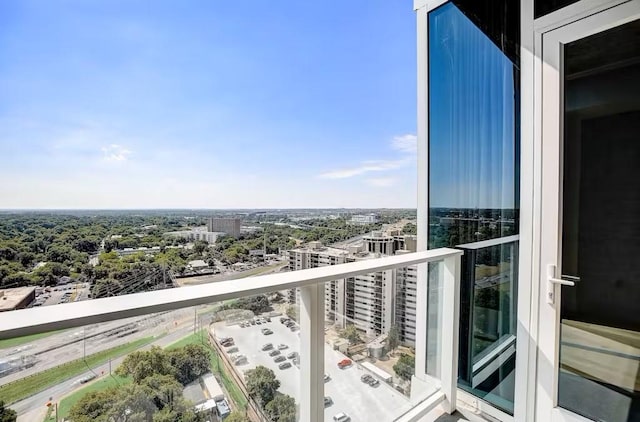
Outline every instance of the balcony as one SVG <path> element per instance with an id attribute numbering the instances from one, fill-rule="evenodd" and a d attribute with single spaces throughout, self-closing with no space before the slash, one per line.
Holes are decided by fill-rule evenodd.
<path id="1" fill-rule="evenodd" d="M 59 384 L 44 386 L 32 396 L 7 402 L 20 413 L 24 414 L 52 399 L 56 405 L 62 390 L 72 382 L 83 383 L 112 373 L 111 360 L 94 367 L 86 360 L 100 349 L 101 335 L 93 331 L 97 327 L 114 326 L 124 338 L 133 333 L 139 341 L 148 340 L 145 347 L 161 338 L 164 345 L 192 333 L 198 336 L 200 342 L 212 348 L 216 363 L 211 365 L 212 373 L 237 401 L 230 400 L 232 410 L 238 409 L 237 402 L 244 403 L 240 409 L 252 421 L 268 420 L 269 412 L 247 388 L 247 370 L 259 365 L 272 366 L 280 381 L 279 393 L 293 397 L 297 406 L 297 421 L 332 421 L 336 414 L 345 413 L 355 420 L 429 421 L 456 410 L 457 347 L 460 258 L 462 251 L 443 248 L 434 250 L 305 270 L 223 282 L 85 301 L 48 307 L 13 311 L 0 314 L 0 339 L 10 339 L 24 336 L 48 334 L 53 337 L 79 336 L 79 341 L 69 337 L 89 369 L 63 375 Z M 441 337 L 436 347 L 427 340 L 429 330 L 434 330 L 426 312 L 418 313 L 415 348 L 415 369 L 402 388 L 369 363 L 355 358 L 346 368 L 336 368 L 337 362 L 346 357 L 326 344 L 325 327 L 324 282 L 418 264 L 424 281 L 417 286 L 418 309 L 427 309 L 427 263 L 441 275 L 442 300 L 436 305 L 441 308 L 443 317 L 438 320 L 433 337 Z M 274 318 L 268 322 L 253 320 L 258 325 L 250 325 L 245 314 L 228 313 L 224 320 L 207 313 L 214 307 L 249 296 L 266 294 L 295 288 L 300 290 L 298 322 L 290 330 Z M 292 351 L 299 352 L 299 359 L 284 357 Z M 125 418 L 132 409 L 126 406 L 121 409 Z M 439 371 L 427 363 L 438 361 Z M 278 369 L 280 364 L 292 362 L 288 367 Z M 201 377 L 201 385 L 209 383 Z"/>

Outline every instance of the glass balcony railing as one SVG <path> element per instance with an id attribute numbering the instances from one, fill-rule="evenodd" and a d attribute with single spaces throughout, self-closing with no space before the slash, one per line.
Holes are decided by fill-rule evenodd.
<path id="1" fill-rule="evenodd" d="M 345 415 L 353 420 L 403 421 L 426 415 L 440 403 L 450 412 L 454 410 L 457 351 L 452 333 L 457 331 L 457 297 L 459 286 L 460 250 L 442 249 L 272 275 L 13 311 L 0 314 L 0 399 L 25 420 L 49 421 L 62 420 L 222 420 L 232 413 L 251 421 L 335 421 Z M 390 321 L 352 321 L 337 313 L 332 321 L 325 320 L 325 282 L 383 270 L 426 264 L 438 268 L 441 276 L 441 317 L 434 323 L 426 310 L 427 278 L 417 286 L 417 311 L 415 347 L 404 347 L 389 338 Z M 430 376 L 427 370 L 428 353 L 441 355 L 439 376 Z M 438 324 L 439 350 L 427 345 L 431 328 Z M 300 289 L 290 303 L 289 289 Z M 342 332 L 349 325 L 353 333 Z"/>

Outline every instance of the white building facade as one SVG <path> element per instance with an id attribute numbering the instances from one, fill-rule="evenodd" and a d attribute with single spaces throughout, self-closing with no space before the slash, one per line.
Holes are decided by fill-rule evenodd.
<path id="1" fill-rule="evenodd" d="M 325 283 L 325 320 L 343 329 L 347 324 L 353 324 L 369 336 L 376 336 L 388 332 L 394 323 L 398 326 L 402 342 L 412 346 L 415 342 L 415 322 L 416 266 L 405 269 L 395 269 L 357 276 Z M 375 233 L 375 236 L 365 237 L 364 245 L 346 250 L 324 246 L 319 242 L 310 242 L 307 248 L 300 248 L 289 251 L 289 269 L 293 271 L 334 265 L 379 257 L 384 255 L 366 251 L 373 247 L 365 240 L 369 238 L 378 245 L 382 242 L 389 245 L 388 253 L 404 252 L 394 250 L 393 245 L 404 244 L 396 233 L 392 234 Z M 297 290 L 289 290 L 289 298 L 291 302 L 297 301 Z"/>

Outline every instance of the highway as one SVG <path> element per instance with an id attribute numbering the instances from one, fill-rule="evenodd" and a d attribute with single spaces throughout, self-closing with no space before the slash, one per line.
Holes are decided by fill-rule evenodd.
<path id="1" fill-rule="evenodd" d="M 0 358 L 13 358 L 21 356 L 34 356 L 38 362 L 33 366 L 0 378 L 0 385 L 8 383 L 45 370 L 69 361 L 142 338 L 170 331 L 174 326 L 193 316 L 193 311 L 189 309 L 185 309 L 163 314 L 125 319 L 68 330 L 13 348 L 0 350 Z"/>
<path id="2" fill-rule="evenodd" d="M 50 400 L 59 401 L 67 395 L 78 389 L 86 386 L 88 384 L 81 384 L 77 381 L 86 376 L 94 374 L 109 374 L 109 363 L 107 362 L 83 373 L 23 400 L 15 403 L 9 407 L 13 409 L 18 413 L 18 421 L 32 422 L 42 420 L 46 411 L 46 403 Z M 194 331 L 191 323 L 183 323 L 174 331 L 160 338 L 139 350 L 145 350 L 155 346 L 165 347 L 190 334 Z M 111 368 L 113 372 L 126 356 L 122 357 L 115 359 L 111 362 Z"/>
<path id="3" fill-rule="evenodd" d="M 45 370 L 75 359 L 82 358 L 83 354 L 88 355 L 145 337 L 158 336 L 158 339 L 140 349 L 147 349 L 155 345 L 164 347 L 192 333 L 193 328 L 194 308 L 187 308 L 165 313 L 109 322 L 65 331 L 34 341 L 30 344 L 19 346 L 20 352 L 16 354 L 16 348 L 1 350 L 2 355 L 14 357 L 24 354 L 35 355 L 38 361 L 34 366 L 1 378 L 0 382 L 4 384 Z M 49 400 L 58 401 L 65 396 L 86 384 L 80 384 L 78 380 L 88 375 L 95 374 L 109 374 L 109 363 L 107 362 L 34 395 L 9 406 L 18 413 L 18 420 L 27 422 L 42 421 L 47 409 L 45 405 Z M 115 370 L 125 356 L 111 361 L 111 369 Z M 90 337 L 85 341 L 81 340 L 85 336 Z M 132 334 L 121 336 L 122 332 Z M 115 335 L 109 333 L 123 331 Z"/>

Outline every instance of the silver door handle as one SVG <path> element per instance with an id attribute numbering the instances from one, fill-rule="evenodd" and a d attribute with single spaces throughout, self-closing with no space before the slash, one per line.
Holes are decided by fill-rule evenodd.
<path id="1" fill-rule="evenodd" d="M 575 286 L 575 281 L 565 280 L 560 278 L 556 278 L 555 274 L 556 270 L 556 266 L 553 264 L 549 264 L 547 267 L 547 303 L 551 305 L 555 304 L 555 286 L 558 285 Z"/>
<path id="2" fill-rule="evenodd" d="M 555 278 L 551 277 L 553 278 L 549 278 L 548 281 L 554 284 L 557 284 L 571 286 L 575 286 L 575 282 L 572 281 Z"/>

